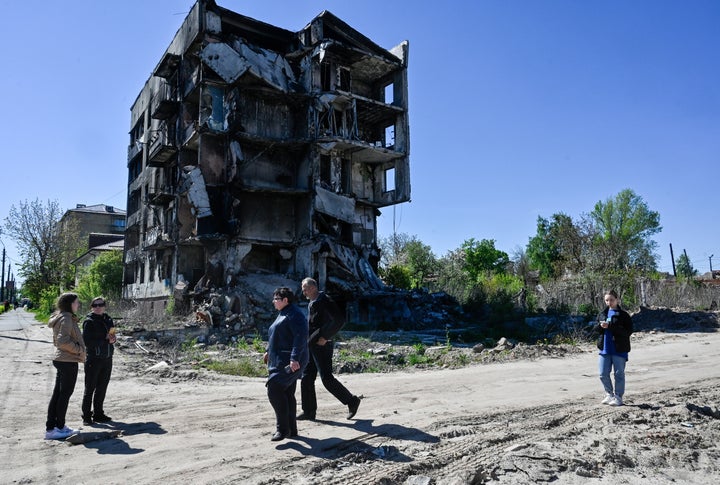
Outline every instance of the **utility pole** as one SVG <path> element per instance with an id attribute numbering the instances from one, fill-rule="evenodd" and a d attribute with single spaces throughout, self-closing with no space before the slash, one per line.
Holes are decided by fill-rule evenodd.
<path id="1" fill-rule="evenodd" d="M 677 276 L 673 252 L 672 244 L 671 243 L 669 244 L 671 257 L 673 272 L 673 276 L 675 277 Z"/>
<path id="2" fill-rule="evenodd" d="M 709 262 L 711 277 L 713 279 L 715 279 L 715 276 L 713 272 L 712 263 L 712 259 L 714 256 L 714 254 L 711 254 L 709 257 Z"/>
<path id="3" fill-rule="evenodd" d="M 6 291 L 5 300 L 10 300 L 11 292 L 11 287 L 7 284 L 10 283 L 11 277 L 11 264 L 8 260 L 8 265 L 7 278 L 3 278 L 6 285 Z"/>
<path id="4" fill-rule="evenodd" d="M 3 243 L 2 264 L 2 271 L 0 275 L 2 275 L 0 283 L 0 301 L 4 301 L 5 293 L 5 283 L 4 279 L 5 273 L 5 265 L 6 251 Z"/>

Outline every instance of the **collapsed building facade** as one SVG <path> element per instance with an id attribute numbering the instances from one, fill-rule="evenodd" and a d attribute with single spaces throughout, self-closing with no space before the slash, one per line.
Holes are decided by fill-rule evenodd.
<path id="1" fill-rule="evenodd" d="M 128 166 L 129 177 L 123 296 L 157 313 L 181 287 L 192 293 L 203 288 L 231 288 L 249 275 L 280 274 L 298 282 L 307 275 L 317 278 L 322 288 L 340 297 L 348 310 L 348 318 L 360 323 L 373 319 L 373 298 L 382 298 L 387 290 L 376 275 L 379 257 L 376 222 L 380 209 L 410 200 L 407 66 L 409 45 L 407 41 L 390 50 L 385 50 L 329 12 L 322 12 L 299 32 L 288 31 L 224 9 L 212 1 L 200 0 L 194 5 L 132 106 Z"/>

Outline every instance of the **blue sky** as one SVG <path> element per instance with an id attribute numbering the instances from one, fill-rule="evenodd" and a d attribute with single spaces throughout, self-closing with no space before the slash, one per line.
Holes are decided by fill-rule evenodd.
<path id="1" fill-rule="evenodd" d="M 720 2 L 697 0 L 569 1 L 553 0 L 407 1 L 218 1 L 221 6 L 289 30 L 299 30 L 326 8 L 383 47 L 390 48 L 406 39 L 410 41 L 409 74 L 412 202 L 385 209 L 378 223 L 381 237 L 395 230 L 417 236 L 440 257 L 470 238 L 496 240 L 496 247 L 511 255 L 535 234 L 537 217 L 562 212 L 575 218 L 592 210 L 594 204 L 630 187 L 661 217 L 662 232 L 656 236 L 661 270 L 672 271 L 668 245 L 672 243 L 676 258 L 684 248 L 699 271 L 709 271 L 709 255 L 714 255 L 713 268 L 720 269 L 720 233 L 718 191 L 720 163 Z M 65 2 L 0 0 L 0 40 L 5 49 L 0 87 L 3 97 L 0 136 L 3 183 L 0 202 L 0 220 L 4 221 L 10 206 L 24 200 L 57 200 L 67 210 L 78 203 L 126 206 L 126 159 L 131 105 L 194 2 L 188 0 L 127 0 L 109 3 L 86 0 Z M 12 241 L 3 235 L 13 266 L 18 262 Z"/>

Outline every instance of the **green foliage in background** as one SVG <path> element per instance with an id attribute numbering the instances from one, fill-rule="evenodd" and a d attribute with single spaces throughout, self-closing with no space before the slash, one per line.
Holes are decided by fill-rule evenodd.
<path id="1" fill-rule="evenodd" d="M 111 302 L 116 302 L 121 298 L 123 266 L 122 261 L 122 251 L 106 251 L 99 254 L 95 259 L 92 264 L 81 272 L 78 284 L 75 290 L 83 303 L 88 303 L 94 298 L 98 296 L 103 296 Z"/>
<path id="2" fill-rule="evenodd" d="M 677 258 L 676 263 L 676 273 L 678 278 L 682 278 L 686 280 L 690 280 L 699 273 L 693 266 L 687 254 L 683 253 Z"/>

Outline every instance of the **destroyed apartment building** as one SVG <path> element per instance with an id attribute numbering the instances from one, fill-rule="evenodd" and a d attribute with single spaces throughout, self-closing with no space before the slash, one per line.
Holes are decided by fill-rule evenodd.
<path id="1" fill-rule="evenodd" d="M 387 51 L 326 10 L 298 32 L 288 31 L 222 8 L 212 1 L 200 0 L 194 5 L 131 108 L 131 124 L 128 163 L 129 174 L 123 296 L 155 314 L 162 312 L 170 299 L 190 301 L 205 289 L 224 296 L 223 313 L 240 311 L 224 307 L 241 304 L 229 297 L 235 287 L 258 291 L 259 286 L 247 281 L 265 275 L 282 275 L 298 289 L 301 278 L 312 275 L 347 308 L 348 321 L 360 324 L 388 317 L 375 314 L 393 306 L 391 292 L 376 276 L 379 257 L 376 220 L 383 208 L 410 200 L 407 66 L 409 45 L 406 41 Z M 269 293 L 257 296 L 271 312 Z"/>

